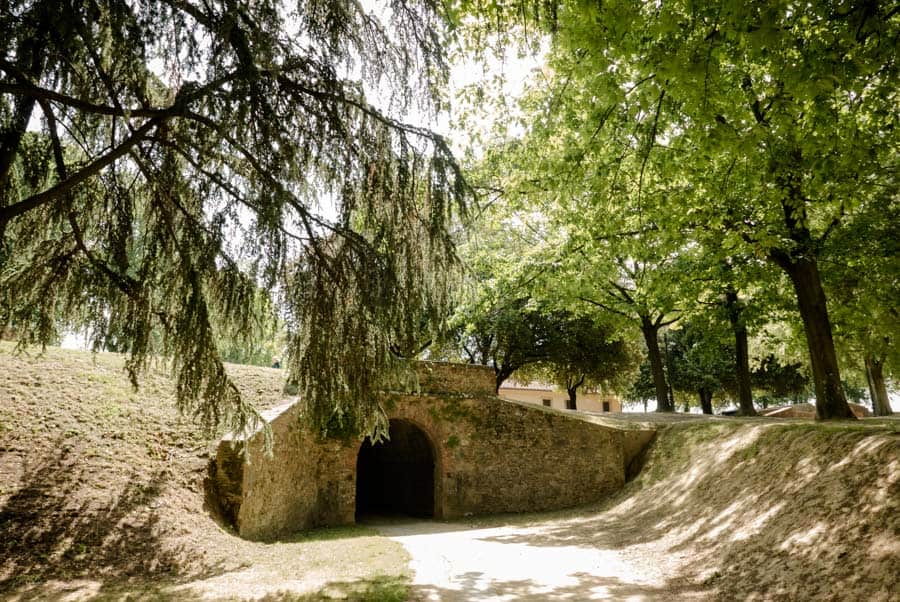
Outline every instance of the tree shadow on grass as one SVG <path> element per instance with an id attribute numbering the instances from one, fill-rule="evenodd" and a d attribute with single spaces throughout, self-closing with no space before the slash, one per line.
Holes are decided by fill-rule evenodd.
<path id="1" fill-rule="evenodd" d="M 105 588 L 115 590 L 128 584 L 141 583 L 175 584 L 222 573 L 224 567 L 198 563 L 189 545 L 162 545 L 161 535 L 167 527 L 160 521 L 164 500 L 160 497 L 168 478 L 165 470 L 147 477 L 136 471 L 127 479 L 98 478 L 96 463 L 84 462 L 84 455 L 59 441 L 52 451 L 42 454 L 30 453 L 19 486 L 0 506 L 0 594 L 16 591 L 19 599 L 64 599 L 72 590 L 49 591 L 44 587 L 36 587 L 51 581 L 62 583 L 85 579 L 100 586 L 94 596 L 103 599 Z"/>
<path id="2" fill-rule="evenodd" d="M 632 484 L 605 507 L 570 519 L 537 524 L 523 532 L 485 537 L 485 541 L 543 547 L 575 547 L 616 550 L 647 545 L 657 554 L 690 558 L 670 579 L 718 590 L 720 597 L 737 599 L 753 593 L 774 599 L 850 599 L 889 600 L 900 588 L 900 480 L 897 473 L 900 445 L 897 434 L 881 433 L 878 438 L 858 429 L 826 429 L 817 425 L 797 427 L 781 425 L 721 434 L 726 440 L 693 448 L 699 454 L 678 466 L 670 465 L 667 476 L 659 481 L 649 479 Z M 662 440 L 653 445 L 654 462 L 661 463 L 679 451 Z M 717 456 L 703 455 L 703 451 L 718 452 Z"/>
<path id="3" fill-rule="evenodd" d="M 295 592 L 281 591 L 268 594 L 260 598 L 255 598 L 253 602 L 317 602 L 329 600 L 341 600 L 347 602 L 408 602 L 410 598 L 410 589 L 407 578 L 399 576 L 378 576 L 370 579 L 355 581 L 337 581 L 328 583 L 317 592 L 301 594 Z"/>
<path id="4" fill-rule="evenodd" d="M 414 599 L 429 600 L 439 600 L 443 602 L 486 602 L 500 599 L 533 602 L 561 600 L 679 600 L 702 599 L 708 597 L 708 589 L 690 584 L 672 585 L 660 588 L 645 584 L 628 582 L 614 577 L 594 575 L 582 572 L 569 575 L 566 583 L 550 586 L 531 579 L 515 580 L 497 580 L 479 572 L 469 572 L 458 577 L 458 587 L 451 589 L 428 585 L 417 585 L 412 588 Z"/>

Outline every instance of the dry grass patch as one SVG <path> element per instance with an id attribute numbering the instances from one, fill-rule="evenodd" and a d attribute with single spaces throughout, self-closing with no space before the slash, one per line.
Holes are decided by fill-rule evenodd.
<path id="1" fill-rule="evenodd" d="M 405 585 L 407 558 L 401 547 L 369 530 L 358 528 L 324 531 L 270 544 L 242 541 L 216 519 L 205 492 L 208 462 L 214 445 L 192 421 L 176 413 L 172 382 L 162 365 L 145 376 L 136 392 L 127 380 L 122 356 L 50 349 L 44 354 L 14 355 L 12 345 L 0 342 L 0 598 L 15 600 L 45 599 L 74 600 L 164 599 L 173 600 L 263 598 L 273 600 L 316 599 L 331 596 L 354 599 L 390 598 L 390 592 Z M 283 372 L 266 368 L 228 366 L 244 395 L 263 409 L 282 402 Z"/>

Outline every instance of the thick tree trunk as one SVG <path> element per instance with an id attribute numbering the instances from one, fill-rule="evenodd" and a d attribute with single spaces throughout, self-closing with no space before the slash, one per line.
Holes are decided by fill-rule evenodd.
<path id="1" fill-rule="evenodd" d="M 830 322 L 828 315 L 825 296 L 815 257 L 801 256 L 784 262 L 782 266 L 790 277 L 797 297 L 799 310 L 803 321 L 809 350 L 816 397 L 816 417 L 820 420 L 855 418 L 847 403 L 842 387 Z"/>
<path id="2" fill-rule="evenodd" d="M 743 309 L 736 290 L 729 287 L 725 294 L 726 308 L 735 338 L 736 366 L 735 365 L 739 398 L 739 415 L 748 416 L 753 416 L 757 415 L 753 405 L 751 382 L 749 363 L 748 338 L 747 330 L 742 315 Z"/>
<path id="3" fill-rule="evenodd" d="M 567 392 L 569 397 L 569 401 L 567 409 L 577 409 L 577 386 L 575 387 L 567 388 Z"/>
<path id="4" fill-rule="evenodd" d="M 668 394 L 668 388 L 665 375 L 662 358 L 658 342 L 658 334 L 659 326 L 652 321 L 649 316 L 641 315 L 641 330 L 643 335 L 648 349 L 648 353 L 657 399 L 657 412 L 674 412 L 675 408 L 670 402 Z"/>
<path id="5" fill-rule="evenodd" d="M 700 404 L 703 414 L 713 414 L 712 405 L 712 392 L 708 389 L 701 387 L 698 391 L 699 401 L 700 399 Z"/>
<path id="6" fill-rule="evenodd" d="M 876 416 L 890 416 L 893 412 L 890 404 L 883 373 L 883 361 L 871 355 L 866 355 L 865 362 L 866 374 L 873 406 L 873 414 Z"/>
<path id="7" fill-rule="evenodd" d="M 784 223 L 793 245 L 790 249 L 774 248 L 769 250 L 769 258 L 787 273 L 794 288 L 807 340 L 816 396 L 816 418 L 820 420 L 839 419 L 856 419 L 848 405 L 843 391 L 827 308 L 826 298 L 817 264 L 816 245 L 809 230 L 806 209 L 808 202 L 803 193 L 803 157 L 800 149 L 792 149 L 789 153 L 772 162 L 770 168 L 785 195 L 781 202 L 784 215 Z"/>
<path id="8" fill-rule="evenodd" d="M 570 380 L 567 384 L 566 388 L 569 398 L 569 402 L 566 409 L 577 409 L 577 390 L 585 381 L 585 375 L 581 375 L 578 381 L 573 383 Z"/>
<path id="9" fill-rule="evenodd" d="M 495 372 L 495 395 L 499 395 L 499 389 L 504 381 L 508 379 L 515 370 L 515 369 L 505 365 L 502 365 L 498 367 L 495 364 L 494 368 Z"/>

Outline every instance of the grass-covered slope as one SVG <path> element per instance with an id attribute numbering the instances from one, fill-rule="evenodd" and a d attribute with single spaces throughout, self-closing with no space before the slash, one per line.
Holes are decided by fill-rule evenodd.
<path id="1" fill-rule="evenodd" d="M 324 531 L 270 544 L 242 541 L 215 521 L 204 496 L 205 469 L 214 445 L 175 410 L 171 381 L 163 370 L 146 375 L 138 392 L 130 388 L 120 356 L 49 349 L 44 356 L 15 356 L 11 344 L 0 342 L 0 600 L 152 599 L 261 599 L 273 602 L 318 598 L 323 590 L 355 599 L 403 600 L 407 557 L 399 545 L 363 528 Z M 822 425 L 798 420 L 750 419 L 668 420 L 647 453 L 642 473 L 602 506 L 534 516 L 484 519 L 518 525 L 541 522 L 540 538 L 529 537 L 529 545 L 619 550 L 633 568 L 649 565 L 660 578 L 636 585 L 623 578 L 604 587 L 622 598 L 756 600 L 895 600 L 900 592 L 900 419 Z M 282 371 L 234 366 L 229 368 L 247 396 L 264 408 L 281 402 Z"/>
<path id="2" fill-rule="evenodd" d="M 342 529 L 267 545 L 242 541 L 216 522 L 203 493 L 208 460 L 215 447 L 190 420 L 181 417 L 175 409 L 173 384 L 162 367 L 145 376 L 136 392 L 123 372 L 123 358 L 114 354 L 95 354 L 49 348 L 45 354 L 15 355 L 12 344 L 0 342 L 0 599 L 61 599 L 67 591 L 79 599 L 154 599 L 192 600 L 202 597 L 225 599 L 269 595 L 271 600 L 294 600 L 295 596 L 276 592 L 355 588 L 345 584 L 362 579 L 362 587 L 390 593 L 406 570 L 406 557 L 399 546 L 364 529 Z M 265 368 L 228 366 L 244 394 L 264 409 L 282 401 L 283 372 Z"/>
<path id="3" fill-rule="evenodd" d="M 896 600 L 900 593 L 900 420 L 873 420 L 835 424 L 758 419 L 742 421 L 674 424 L 662 431 L 649 451 L 643 472 L 610 502 L 596 520 L 616 522 L 625 542 L 651 545 L 655 553 L 670 561 L 668 582 L 674 594 L 702 593 L 725 600 Z M 580 528 L 590 530 L 590 520 Z"/>

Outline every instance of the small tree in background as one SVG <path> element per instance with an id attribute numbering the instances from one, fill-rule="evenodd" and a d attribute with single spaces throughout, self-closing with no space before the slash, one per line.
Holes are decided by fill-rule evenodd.
<path id="1" fill-rule="evenodd" d="M 737 385 L 735 366 L 734 345 L 729 342 L 727 329 L 717 328 L 715 323 L 704 323 L 695 317 L 692 321 L 686 322 L 677 330 L 669 330 L 665 336 L 669 380 L 674 390 L 697 395 L 703 414 L 713 414 L 713 395 L 735 391 Z"/>
<path id="2" fill-rule="evenodd" d="M 577 393 L 579 388 L 599 388 L 603 390 L 621 391 L 632 378 L 640 359 L 634 344 L 616 336 L 613 328 L 585 316 L 573 316 L 564 312 L 557 312 L 550 317 L 553 326 L 547 357 L 524 370 L 524 377 L 548 380 L 566 389 L 569 399 L 569 408 L 577 409 Z"/>
<path id="3" fill-rule="evenodd" d="M 807 399 L 811 391 L 809 377 L 803 372 L 801 363 L 784 363 L 774 355 L 769 355 L 761 361 L 758 367 L 752 371 L 752 378 L 754 387 L 765 391 L 767 395 L 760 396 L 759 401 L 764 408 L 773 403 L 801 403 Z"/>

